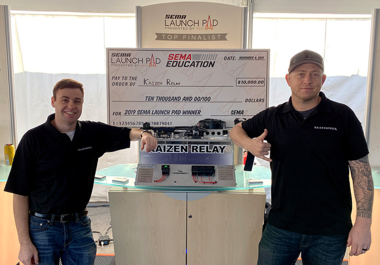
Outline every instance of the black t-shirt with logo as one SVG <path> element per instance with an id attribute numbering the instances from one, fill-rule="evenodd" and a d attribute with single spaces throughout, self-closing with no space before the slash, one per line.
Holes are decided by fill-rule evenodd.
<path id="1" fill-rule="evenodd" d="M 360 159 L 369 153 L 361 125 L 354 113 L 348 106 L 327 99 L 324 94 L 320 92 L 321 101 L 314 111 L 305 119 L 293 108 L 291 100 L 276 107 L 269 108 L 242 123 L 242 127 L 251 138 L 261 135 L 267 128 L 268 134 L 265 139 L 271 144 L 271 152 L 272 188 L 271 186 L 272 206 L 268 221 L 272 225 L 278 228 L 298 233 L 330 236 L 347 234 L 352 226 L 351 218 L 352 202 L 350 190 L 348 161 Z"/>
<path id="2" fill-rule="evenodd" d="M 66 133 L 60 133 L 51 123 L 55 116 L 51 114 L 45 123 L 28 131 L 21 140 L 17 148 L 14 160 L 8 180 L 6 184 L 5 191 L 29 197 L 29 210 L 34 212 L 55 214 L 74 213 L 83 210 L 88 203 L 91 196 L 98 159 L 104 153 L 130 147 L 129 129 L 116 127 L 97 122 L 85 121 L 78 121 L 72 142 Z"/>

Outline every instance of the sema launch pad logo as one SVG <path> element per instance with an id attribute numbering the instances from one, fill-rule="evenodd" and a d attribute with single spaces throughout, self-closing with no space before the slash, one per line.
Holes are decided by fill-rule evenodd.
<path id="1" fill-rule="evenodd" d="M 112 53 L 110 58 L 111 62 L 111 66 L 127 66 L 152 67 L 156 67 L 156 65 L 161 63 L 161 59 L 159 58 L 155 58 L 153 54 L 149 57 L 133 57 L 131 53 Z"/>
<path id="2" fill-rule="evenodd" d="M 164 21 L 166 30 L 213 30 L 215 26 L 216 27 L 217 27 L 219 23 L 217 19 L 211 19 L 210 15 L 209 14 L 208 19 L 203 19 L 199 20 L 195 19 L 189 19 L 188 20 L 187 15 L 171 15 L 167 14 Z"/>
<path id="3" fill-rule="evenodd" d="M 176 15 L 166 14 L 164 21 L 164 29 L 168 31 L 174 30 L 177 31 L 183 31 L 187 34 L 174 33 L 176 34 L 168 33 L 156 33 L 156 40 L 163 41 L 227 41 L 227 33 L 206 33 L 208 34 L 200 33 L 195 32 L 211 30 L 212 31 L 219 25 L 219 21 L 216 19 L 212 19 L 209 14 L 207 19 L 194 19 L 190 18 L 186 15 Z"/>

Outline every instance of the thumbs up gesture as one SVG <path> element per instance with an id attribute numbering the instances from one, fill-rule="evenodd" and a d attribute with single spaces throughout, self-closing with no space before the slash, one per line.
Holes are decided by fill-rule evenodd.
<path id="1" fill-rule="evenodd" d="M 250 152 L 255 156 L 262 159 L 267 161 L 269 162 L 273 161 L 268 157 L 265 156 L 269 155 L 269 153 L 271 146 L 271 144 L 266 142 L 264 142 L 265 138 L 268 134 L 268 130 L 266 128 L 263 133 L 259 136 L 253 139 L 252 140 L 250 144 L 246 149 Z"/>

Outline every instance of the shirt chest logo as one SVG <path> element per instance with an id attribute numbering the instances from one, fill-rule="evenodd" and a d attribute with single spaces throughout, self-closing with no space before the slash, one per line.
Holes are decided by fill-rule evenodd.
<path id="1" fill-rule="evenodd" d="M 337 128 L 336 127 L 332 127 L 318 126 L 314 126 L 314 129 L 321 130 L 332 130 L 337 131 Z"/>
<path id="2" fill-rule="evenodd" d="M 92 149 L 92 146 L 88 146 L 90 147 L 79 148 L 78 151 L 83 151 L 87 150 Z"/>

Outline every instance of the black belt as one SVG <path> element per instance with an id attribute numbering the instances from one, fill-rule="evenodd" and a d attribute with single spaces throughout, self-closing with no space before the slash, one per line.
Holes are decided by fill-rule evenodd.
<path id="1" fill-rule="evenodd" d="M 87 215 L 88 213 L 87 209 L 84 209 L 78 213 L 62 214 L 58 215 L 54 215 L 54 221 L 58 221 L 63 223 L 67 222 L 76 221 L 76 218 L 79 218 Z M 30 215 L 45 219 L 51 220 L 53 218 L 53 214 L 43 214 L 35 212 L 30 212 Z"/>

